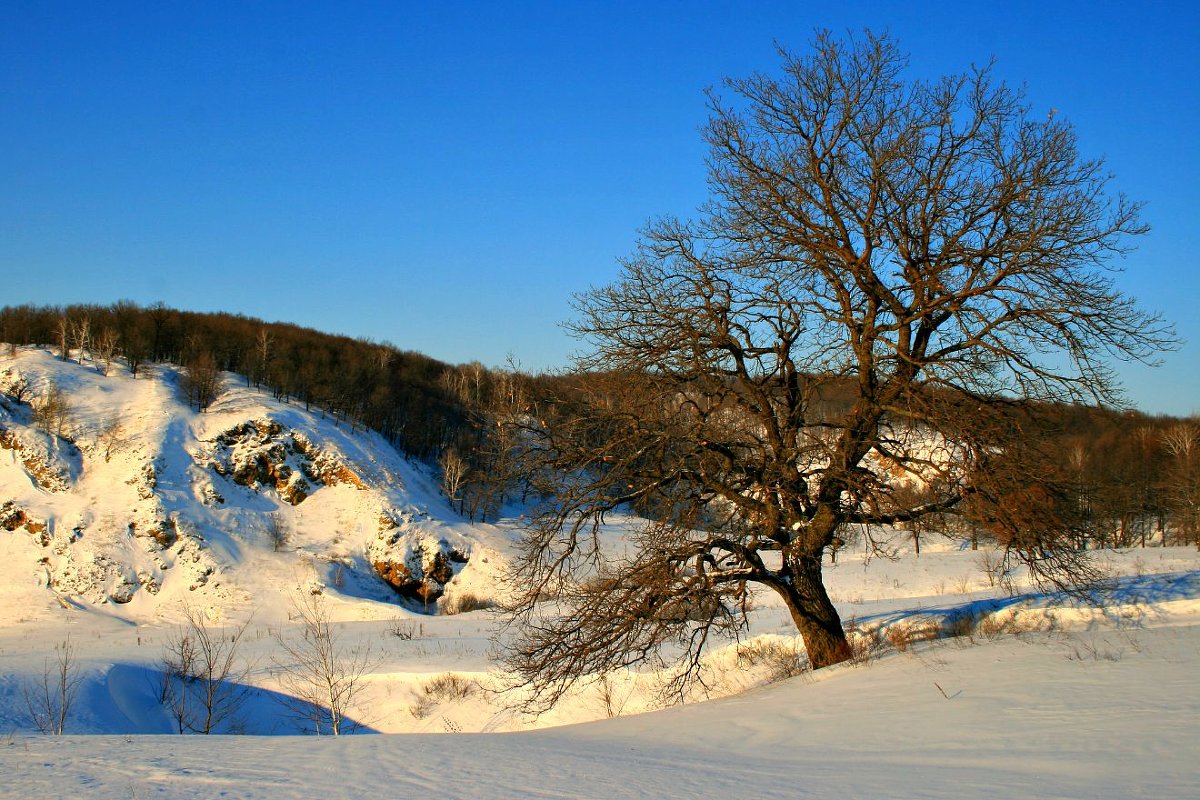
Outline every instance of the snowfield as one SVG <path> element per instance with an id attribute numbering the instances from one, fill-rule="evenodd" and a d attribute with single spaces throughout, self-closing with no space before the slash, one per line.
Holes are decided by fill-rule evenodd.
<path id="1" fill-rule="evenodd" d="M 428 796 L 455 798 L 709 798 L 729 797 L 976 798 L 1187 798 L 1197 796 L 1200 701 L 1194 669 L 1200 654 L 1200 629 L 1192 617 L 1129 630 L 1098 629 L 1071 636 L 1027 635 L 976 644 L 945 644 L 881 659 L 869 667 L 833 668 L 818 676 L 795 678 L 729 698 L 641 715 L 524 733 L 446 734 L 322 737 L 13 736 L 0 742 L 1 795 L 8 797 L 151 798 L 334 798 Z"/>
<path id="2" fill-rule="evenodd" d="M 676 705 L 663 701 L 653 671 L 612 675 L 587 683 L 541 717 L 521 714 L 493 656 L 499 621 L 486 611 L 431 615 L 436 605 L 403 598 L 381 578 L 376 562 L 404 566 L 448 599 L 491 596 L 521 509 L 493 524 L 474 524 L 453 513 L 427 470 L 404 460 L 375 435 L 274 400 L 228 375 L 226 391 L 206 415 L 183 406 L 173 370 L 134 380 L 118 366 L 106 377 L 90 364 L 64 364 L 43 351 L 24 349 L 0 359 L 0 389 L 23 377 L 36 393 L 54 379 L 74 407 L 68 441 L 38 431 L 22 403 L 0 407 L 0 423 L 21 446 L 0 448 L 0 505 L 8 501 L 13 530 L 0 529 L 0 797 L 153 798 L 334 798 L 428 796 L 456 798 L 828 798 L 1190 798 L 1200 796 L 1200 556 L 1195 549 L 1152 547 L 1106 554 L 1115 590 L 1083 605 L 1038 592 L 1016 573 L 1009 592 L 991 584 L 983 568 L 985 555 L 957 542 L 925 540 L 917 557 L 901 530 L 894 533 L 895 559 L 872 558 L 852 542 L 827 569 L 828 588 L 862 651 L 861 663 L 794 675 L 799 644 L 784 609 L 770 594 L 758 593 L 743 641 L 713 648 L 703 688 Z M 186 606 L 226 632 L 246 625 L 239 653 L 246 701 L 218 736 L 182 735 L 161 699 L 163 647 L 177 637 Z M 281 640 L 298 641 L 294 605 L 302 597 L 319 597 L 344 651 L 368 653 L 368 669 L 350 715 L 359 736 L 318 737 L 288 708 Z M 25 699 L 68 641 L 81 682 L 62 737 L 38 734 Z M 286 549 L 273 549 L 260 520 L 270 511 L 284 516 L 294 535 Z M 633 520 L 613 517 L 609 532 L 615 547 Z M 117 443 L 101 435 L 112 418 L 124 424 Z M 166 519 L 173 534 L 144 535 Z M 432 564 L 434 550 L 462 557 Z"/>

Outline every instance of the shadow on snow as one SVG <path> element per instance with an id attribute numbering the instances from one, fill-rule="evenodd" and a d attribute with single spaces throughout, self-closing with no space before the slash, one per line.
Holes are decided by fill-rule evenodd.
<path id="1" fill-rule="evenodd" d="M 144 665 L 117 663 L 104 672 L 88 676 L 81 690 L 71 715 L 76 718 L 73 728 L 96 734 L 174 734 L 180 732 L 176 718 L 162 701 L 163 672 Z M 255 686 L 235 685 L 227 688 L 244 698 L 231 718 L 214 727 L 213 734 L 298 735 L 313 733 L 313 721 L 302 716 L 293 697 Z M 360 722 L 348 719 L 342 723 L 344 732 L 377 733 L 375 729 Z M 327 726 L 322 724 L 322 734 L 327 732 Z"/>
<path id="2" fill-rule="evenodd" d="M 932 607 L 924 606 L 858 617 L 857 622 L 873 627 L 885 627 L 914 618 L 939 619 L 943 633 L 951 632 L 964 620 L 981 618 L 1010 608 L 1045 609 L 1064 607 L 1093 608 L 1105 616 L 1113 615 L 1112 606 L 1134 607 L 1157 603 L 1200 598 L 1200 571 L 1179 572 L 1139 576 L 1125 576 L 1107 579 L 1101 586 L 1077 596 L 1060 591 L 1019 593 L 1008 597 L 994 597 Z M 1130 615 L 1124 613 L 1114 615 L 1113 619 L 1119 624 L 1135 623 L 1145 612 Z"/>

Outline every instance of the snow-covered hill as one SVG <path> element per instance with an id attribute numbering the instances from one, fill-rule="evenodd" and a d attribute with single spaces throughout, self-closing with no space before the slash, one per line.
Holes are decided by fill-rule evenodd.
<path id="1" fill-rule="evenodd" d="M 252 609 L 260 620 L 283 616 L 295 592 L 327 591 L 331 596 L 357 601 L 359 616 L 369 607 L 380 618 L 394 614 L 396 604 L 430 611 L 464 586 L 483 593 L 492 581 L 493 546 L 501 541 L 493 527 L 465 524 L 450 511 L 424 468 L 406 461 L 378 435 L 280 401 L 228 374 L 218 400 L 202 415 L 184 404 L 176 370 L 164 366 L 136 379 L 115 366 L 107 376 L 91 363 L 63 362 L 42 349 L 23 348 L 0 362 L 0 559 L 0 609 L 19 609 L 22 619 L 42 618 L 63 604 L 86 606 L 137 624 L 175 618 L 182 600 L 223 617 L 242 618 Z M 67 409 L 49 421 L 34 419 L 55 386 Z"/>

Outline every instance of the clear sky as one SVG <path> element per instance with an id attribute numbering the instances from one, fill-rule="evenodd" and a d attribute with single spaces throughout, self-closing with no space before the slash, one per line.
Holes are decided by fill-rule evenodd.
<path id="1" fill-rule="evenodd" d="M 1200 282 L 1196 262 L 1200 176 L 1200 4 L 1142 2 L 657 2 L 194 2 L 97 3 L 0 0 L 0 304 L 108 303 L 123 298 L 196 310 L 234 312 L 392 343 L 451 362 L 502 363 L 509 352 L 530 370 L 562 366 L 577 345 L 561 329 L 571 294 L 611 280 L 647 219 L 662 214 L 690 215 L 704 198 L 703 90 L 723 78 L 776 68 L 775 43 L 802 50 L 816 28 L 890 30 L 912 57 L 912 76 L 935 77 L 995 57 L 1000 77 L 1027 86 L 1035 113 L 1053 108 L 1076 125 L 1084 155 L 1107 157 L 1116 188 L 1143 202 L 1152 231 L 1125 262 L 1119 286 L 1174 321 L 1186 343 L 1158 370 L 1122 369 L 1131 403 L 1149 412 L 1200 413 Z"/>

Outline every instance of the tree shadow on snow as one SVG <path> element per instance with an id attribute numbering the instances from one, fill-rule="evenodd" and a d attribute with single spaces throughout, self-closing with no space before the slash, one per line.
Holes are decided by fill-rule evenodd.
<path id="1" fill-rule="evenodd" d="M 89 676 L 81 687 L 72 712 L 78 723 L 72 727 L 96 734 L 136 735 L 147 734 L 179 734 L 179 723 L 163 701 L 163 672 L 145 665 L 117 663 L 104 672 Z M 302 715 L 294 698 L 274 691 L 247 685 L 235 684 L 228 687 L 231 693 L 241 697 L 237 711 L 213 729 L 214 734 L 280 735 L 300 735 L 314 733 L 313 722 Z M 378 733 L 376 729 L 353 720 L 343 721 L 343 732 Z M 321 733 L 328 733 L 323 725 Z"/>
<path id="2" fill-rule="evenodd" d="M 1100 586 L 1075 594 L 1058 591 L 1021 593 L 1006 597 L 995 597 L 933 607 L 912 608 L 860 617 L 858 623 L 870 627 L 885 628 L 898 623 L 916 620 L 938 621 L 942 635 L 951 635 L 966 623 L 1015 607 L 1047 610 L 1065 607 L 1090 608 L 1107 617 L 1111 612 L 1118 625 L 1135 624 L 1145 616 L 1146 610 L 1137 608 L 1157 603 L 1200 598 L 1200 571 L 1181 572 L 1136 576 L 1123 576 L 1108 579 Z M 1121 613 L 1111 611 L 1115 607 L 1122 607 Z"/>

